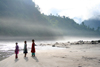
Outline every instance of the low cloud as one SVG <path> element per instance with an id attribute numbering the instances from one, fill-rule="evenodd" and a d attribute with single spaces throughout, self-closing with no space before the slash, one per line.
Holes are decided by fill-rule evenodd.
<path id="1" fill-rule="evenodd" d="M 52 13 L 52 14 L 56 15 L 57 14 L 61 16 L 65 16 L 75 20 L 77 23 L 81 23 L 83 21 L 88 19 L 92 17 L 95 17 L 100 14 L 100 9 L 99 11 L 100 7 L 100 0 L 47 0 L 49 1 L 45 0 L 35 0 L 35 2 L 38 6 L 39 5 L 40 8 L 42 13 L 47 14 L 48 15 Z M 78 19 L 75 18 L 76 16 L 77 18 Z M 80 19 L 81 17 L 81 21 Z"/>

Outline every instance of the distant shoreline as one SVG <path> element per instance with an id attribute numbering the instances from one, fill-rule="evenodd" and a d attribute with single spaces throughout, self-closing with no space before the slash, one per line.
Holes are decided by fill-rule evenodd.
<path id="1" fill-rule="evenodd" d="M 100 40 L 100 37 L 82 37 L 78 36 L 80 37 L 75 36 L 77 37 L 73 36 L 58 36 L 60 37 L 56 36 L 58 37 L 54 36 L 53 38 L 51 37 L 40 37 L 36 36 L 38 37 L 30 36 L 0 36 L 0 41 L 22 41 L 26 40 L 27 41 L 31 41 L 33 39 L 36 41 L 56 41 L 54 42 L 63 41 L 61 42 L 66 41 L 70 41 L 70 42 L 82 40 L 85 41 L 98 40 Z"/>

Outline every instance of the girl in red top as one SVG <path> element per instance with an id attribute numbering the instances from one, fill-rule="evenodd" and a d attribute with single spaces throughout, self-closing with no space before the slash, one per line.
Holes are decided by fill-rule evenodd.
<path id="1" fill-rule="evenodd" d="M 32 57 L 35 57 L 35 44 L 33 39 L 32 41 L 32 45 L 31 49 Z"/>

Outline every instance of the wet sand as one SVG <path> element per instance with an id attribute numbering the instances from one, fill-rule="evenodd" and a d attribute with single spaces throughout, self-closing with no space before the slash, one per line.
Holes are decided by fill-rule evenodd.
<path id="1" fill-rule="evenodd" d="M 6 51 L 2 50 L 1 52 L 0 50 L 0 61 L 2 61 L 2 60 L 7 58 L 14 54 L 14 52 L 12 51 Z"/>

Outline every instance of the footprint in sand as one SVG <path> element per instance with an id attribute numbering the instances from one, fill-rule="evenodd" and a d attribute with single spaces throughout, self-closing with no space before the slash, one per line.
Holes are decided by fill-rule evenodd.
<path id="1" fill-rule="evenodd" d="M 65 57 L 60 57 L 63 58 L 67 58 Z"/>

